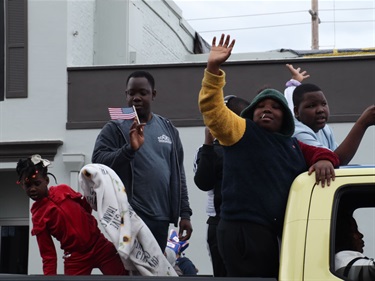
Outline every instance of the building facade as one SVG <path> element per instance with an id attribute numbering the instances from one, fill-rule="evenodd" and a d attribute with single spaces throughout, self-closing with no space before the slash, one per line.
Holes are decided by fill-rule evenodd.
<path id="1" fill-rule="evenodd" d="M 154 107 L 155 112 L 171 119 L 179 130 L 185 153 L 185 167 L 190 200 L 193 211 L 192 223 L 194 230 L 187 253 L 199 269 L 199 274 L 212 274 L 209 256 L 205 247 L 206 235 L 205 195 L 193 183 L 193 161 L 197 149 L 204 141 L 203 122 L 197 107 L 197 98 L 207 55 L 203 54 L 207 49 L 206 44 L 183 19 L 181 11 L 173 1 L 157 0 L 59 0 L 55 1 L 31 0 L 3 0 L 2 13 L 5 23 L 3 31 L 4 49 L 4 91 L 0 98 L 0 199 L 0 226 L 2 235 L 0 242 L 0 273 L 42 274 L 42 263 L 35 237 L 30 236 L 31 225 L 29 212 L 32 202 L 15 182 L 17 178 L 15 169 L 18 159 L 38 153 L 52 161 L 50 172 L 55 175 L 59 183 L 65 183 L 80 191 L 77 180 L 79 170 L 86 164 L 90 163 L 93 146 L 100 129 L 108 119 L 107 106 L 123 106 L 125 81 L 128 74 L 134 70 L 145 69 L 154 73 L 158 94 Z M 323 88 L 332 93 L 329 97 L 334 128 L 338 143 L 343 139 L 365 106 L 374 102 L 375 55 L 370 55 L 360 58 L 302 58 L 292 53 L 283 53 L 269 60 L 251 60 L 251 56 L 232 56 L 232 60 L 224 67 L 228 74 L 227 94 L 234 94 L 250 100 L 258 88 L 267 83 L 282 90 L 288 77 L 284 64 L 292 61 L 309 70 Z M 375 128 L 368 130 L 356 155 L 352 162 L 358 164 L 375 163 Z M 63 273 L 63 265 L 60 257 L 58 269 L 59 273 Z M 360 84 L 364 91 L 357 90 Z M 339 88 L 336 95 L 333 90 Z"/>

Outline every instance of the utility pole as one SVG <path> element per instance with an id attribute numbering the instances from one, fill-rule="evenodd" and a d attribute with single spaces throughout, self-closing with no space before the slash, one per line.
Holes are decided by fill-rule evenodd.
<path id="1" fill-rule="evenodd" d="M 311 49 L 314 50 L 319 50 L 319 26 L 320 20 L 318 14 L 318 0 L 311 0 L 311 8 L 309 11 L 309 12 L 311 16 L 312 37 L 312 42 Z"/>

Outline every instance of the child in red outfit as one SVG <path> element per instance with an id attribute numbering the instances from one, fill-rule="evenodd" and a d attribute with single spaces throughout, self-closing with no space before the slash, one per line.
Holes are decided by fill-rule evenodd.
<path id="1" fill-rule="evenodd" d="M 34 155 L 29 158 L 19 161 L 16 169 L 19 176 L 19 181 L 18 181 L 31 199 L 35 201 L 31 209 L 33 226 L 32 235 L 36 235 L 37 240 L 41 256 L 43 260 L 43 270 L 45 275 L 57 275 L 57 258 L 55 246 L 51 236 L 55 237 L 59 241 L 64 252 L 64 273 L 67 275 L 90 275 L 93 268 L 99 268 L 104 275 L 126 275 L 127 272 L 113 244 L 105 238 L 98 227 L 95 217 L 91 215 L 91 208 L 82 195 L 64 184 L 55 186 L 48 188 L 49 180 L 47 167 L 50 163 L 49 161 L 41 158 L 40 155 Z"/>

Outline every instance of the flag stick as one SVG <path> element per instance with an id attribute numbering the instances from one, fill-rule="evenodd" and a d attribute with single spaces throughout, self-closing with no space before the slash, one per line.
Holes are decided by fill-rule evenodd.
<path id="1" fill-rule="evenodd" d="M 140 120 L 139 120 L 137 112 L 134 105 L 132 106 L 136 116 L 136 118 L 138 122 L 138 124 L 140 124 Z"/>

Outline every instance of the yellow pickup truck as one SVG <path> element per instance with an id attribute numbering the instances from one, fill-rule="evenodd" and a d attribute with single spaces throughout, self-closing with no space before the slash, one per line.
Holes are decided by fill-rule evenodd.
<path id="1" fill-rule="evenodd" d="M 344 210 L 352 214 L 358 225 L 358 229 L 364 236 L 364 254 L 368 257 L 375 258 L 375 166 L 351 166 L 336 169 L 336 180 L 328 187 L 322 188 L 320 185 L 316 185 L 312 176 L 308 176 L 306 172 L 295 179 L 290 191 L 285 217 L 284 228 L 281 250 L 281 259 L 279 275 L 279 281 L 301 280 L 305 281 L 320 280 L 324 281 L 337 280 L 350 280 L 335 271 L 335 253 L 336 225 L 339 211 Z M 365 277 L 369 281 L 375 279 Z"/>

